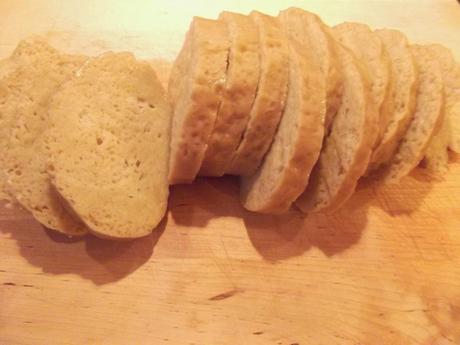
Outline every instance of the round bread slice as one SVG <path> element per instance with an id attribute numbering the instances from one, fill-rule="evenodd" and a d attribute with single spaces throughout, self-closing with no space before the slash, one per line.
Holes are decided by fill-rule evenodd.
<path id="1" fill-rule="evenodd" d="M 1 161 L 2 168 L 8 180 L 8 190 L 17 202 L 32 213 L 35 218 L 46 227 L 70 235 L 82 235 L 86 233 L 86 228 L 84 224 L 67 212 L 52 188 L 46 170 L 47 155 L 44 151 L 42 134 L 49 126 L 47 107 L 50 98 L 58 89 L 85 61 L 86 57 L 62 55 L 42 41 L 24 41 L 19 44 L 12 57 L 16 62 L 16 68 L 0 81 L 0 89 L 4 91 L 1 96 L 0 114 L 2 114 L 1 139 L 4 150 Z"/>
<path id="2" fill-rule="evenodd" d="M 382 41 L 384 46 L 388 53 L 391 62 L 390 67 L 390 80 L 388 92 L 389 97 L 384 104 L 384 112 L 391 114 L 390 119 L 380 142 L 373 152 L 368 170 L 369 173 L 388 163 L 392 158 L 411 121 L 415 106 L 417 83 L 417 71 L 406 36 L 397 30 L 382 29 L 374 31 Z"/>
<path id="3" fill-rule="evenodd" d="M 341 104 L 332 124 L 329 135 L 325 138 L 320 156 L 306 189 L 294 204 L 304 212 L 334 211 L 344 203 L 353 193 L 359 179 L 366 171 L 377 133 L 378 125 L 378 113 L 368 91 L 370 82 L 366 70 L 350 52 L 338 42 L 336 47 L 343 74 L 343 90 Z"/>
<path id="4" fill-rule="evenodd" d="M 254 11 L 250 14 L 250 18 L 256 26 L 259 34 L 260 74 L 256 96 L 249 115 L 249 119 L 242 138 L 234 155 L 230 157 L 230 162 L 226 168 L 226 173 L 237 175 L 251 175 L 257 170 L 272 141 L 281 117 L 285 102 L 288 76 L 288 51 L 286 39 L 283 35 L 277 18 Z"/>
<path id="5" fill-rule="evenodd" d="M 379 112 L 379 133 L 376 140 L 377 145 L 383 136 L 391 117 L 392 113 L 387 111 L 382 105 L 388 96 L 387 91 L 389 82 L 390 62 L 387 51 L 384 47 L 380 37 L 376 34 L 365 24 L 345 22 L 334 27 L 333 32 L 336 39 L 350 49 L 367 70 L 370 78 L 370 94 L 371 98 Z"/>
<path id="6" fill-rule="evenodd" d="M 282 11 L 290 16 L 290 21 L 304 26 L 304 32 L 315 39 L 312 42 L 315 54 L 320 63 L 319 67 L 326 76 L 326 111 L 325 126 L 327 133 L 340 105 L 343 81 L 337 54 L 332 29 L 322 21 L 320 17 L 315 14 L 299 8 L 292 7 Z"/>
<path id="7" fill-rule="evenodd" d="M 448 150 L 451 145 L 452 130 L 456 125 L 459 129 L 458 121 L 460 121 L 460 113 L 455 113 L 455 105 L 460 103 L 460 75 L 457 64 L 450 50 L 442 45 L 436 44 L 426 46 L 426 48 L 434 59 L 437 59 L 441 67 L 444 86 L 444 118 L 442 122 L 441 128 L 438 133 L 434 135 L 426 151 L 424 160 L 429 171 L 437 175 L 441 175 L 447 171 L 448 167 Z M 455 149 L 455 144 L 451 146 Z"/>
<path id="8" fill-rule="evenodd" d="M 169 180 L 170 184 L 190 183 L 194 180 L 202 164 L 209 139 L 213 129 L 218 109 L 222 100 L 224 86 L 226 82 L 227 62 L 230 44 L 226 25 L 221 21 L 212 20 L 194 17 L 182 49 L 172 68 L 168 89 L 169 97 L 174 109 L 171 142 L 171 149 L 169 173 Z"/>
<path id="9" fill-rule="evenodd" d="M 288 90 L 285 108 L 277 131 L 272 144 L 262 164 L 253 176 L 241 178 L 241 198 L 243 206 L 248 210 L 264 213 L 281 213 L 287 211 L 292 203 L 305 188 L 312 168 L 317 160 L 321 147 L 324 131 L 325 103 L 326 95 L 325 84 L 326 78 L 320 67 L 320 61 L 314 51 L 315 36 L 305 34 L 304 26 L 295 21 L 290 21 L 291 17 L 288 12 L 281 12 L 279 17 L 282 24 L 283 31 L 287 39 L 289 50 L 289 69 Z"/>
<path id="10" fill-rule="evenodd" d="M 444 99 L 443 92 L 443 83 L 441 67 L 437 59 L 433 58 L 429 51 L 426 47 L 418 45 L 412 45 L 411 49 L 419 74 L 416 103 L 415 111 L 409 126 L 389 166 L 382 172 L 386 183 L 397 183 L 403 177 L 407 175 L 417 166 L 424 156 L 427 147 L 431 139 L 436 133 L 442 123 Z"/>
<path id="11" fill-rule="evenodd" d="M 168 168 L 171 110 L 164 91 L 152 68 L 147 63 L 137 62 L 131 53 L 108 53 L 88 61 L 85 66 L 54 95 L 49 107 L 50 127 L 45 139 L 50 158 L 49 172 L 53 185 L 72 210 L 88 227 L 97 236 L 119 239 L 137 238 L 150 234 L 164 216 L 167 207 L 168 191 L 167 172 Z"/>
<path id="12" fill-rule="evenodd" d="M 259 37 L 257 27 L 253 21 L 247 16 L 240 14 L 228 12 L 222 12 L 219 17 L 227 26 L 231 42 L 228 63 L 228 67 L 225 87 L 223 93 L 223 99 L 220 105 L 212 134 L 209 140 L 205 155 L 199 174 L 203 176 L 222 176 L 225 172 L 228 163 L 235 154 L 248 121 L 250 111 L 254 101 L 260 73 L 259 50 Z"/>

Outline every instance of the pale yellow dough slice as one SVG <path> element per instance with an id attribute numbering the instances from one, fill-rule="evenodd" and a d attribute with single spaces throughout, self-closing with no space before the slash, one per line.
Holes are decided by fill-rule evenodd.
<path id="1" fill-rule="evenodd" d="M 171 117 L 171 110 L 164 91 L 155 73 L 147 63 L 139 62 L 129 53 L 107 53 L 99 57 L 88 60 L 84 67 L 55 94 L 49 107 L 50 128 L 44 140 L 50 157 L 49 171 L 53 185 L 71 209 L 88 227 L 90 231 L 98 236 L 116 239 L 131 239 L 148 235 L 159 223 L 166 212 L 168 196 L 168 183 L 167 178 Z"/>

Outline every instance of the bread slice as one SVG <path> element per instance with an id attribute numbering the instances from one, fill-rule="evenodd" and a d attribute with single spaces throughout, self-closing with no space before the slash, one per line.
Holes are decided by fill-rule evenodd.
<path id="1" fill-rule="evenodd" d="M 312 43 L 314 48 L 314 53 L 319 60 L 321 72 L 326 74 L 326 110 L 325 127 L 327 132 L 340 105 L 343 81 L 336 50 L 336 46 L 333 37 L 332 29 L 323 22 L 320 17 L 315 14 L 299 8 L 292 7 L 282 11 L 289 14 L 291 21 L 296 21 L 297 25 L 304 25 L 304 31 L 315 39 Z"/>
<path id="2" fill-rule="evenodd" d="M 253 176 L 241 178 L 241 199 L 245 208 L 249 210 L 264 213 L 279 213 L 287 211 L 293 202 L 306 186 L 311 170 L 317 159 L 321 148 L 324 130 L 324 126 L 326 90 L 325 85 L 326 78 L 320 67 L 320 61 L 314 51 L 316 36 L 308 34 L 301 22 L 292 19 L 290 12 L 281 12 L 279 17 L 288 42 L 289 52 L 289 73 L 288 90 L 285 108 L 277 131 L 272 144 L 262 164 Z"/>
<path id="3" fill-rule="evenodd" d="M 257 94 L 249 114 L 249 119 L 241 141 L 233 157 L 229 157 L 230 162 L 225 171 L 230 174 L 247 176 L 253 174 L 259 166 L 273 139 L 274 134 L 279 123 L 285 102 L 288 74 L 288 52 L 287 43 L 283 35 L 277 18 L 276 18 L 255 11 L 250 14 L 250 18 L 256 26 L 259 32 L 260 66 L 260 78 L 258 82 Z"/>
<path id="4" fill-rule="evenodd" d="M 387 92 L 389 82 L 390 64 L 388 54 L 379 36 L 372 31 L 367 25 L 358 23 L 345 22 L 334 27 L 333 30 L 334 36 L 351 51 L 367 70 L 370 78 L 370 94 L 371 98 L 379 112 L 379 133 L 376 140 L 377 145 L 382 138 L 392 114 L 383 105 L 384 101 L 390 96 Z"/>
<path id="5" fill-rule="evenodd" d="M 325 138 L 320 156 L 306 189 L 295 203 L 303 212 L 334 211 L 339 207 L 352 195 L 359 179 L 366 171 L 377 133 L 378 125 L 378 113 L 368 91 L 370 83 L 364 67 L 360 65 L 358 60 L 347 49 L 337 42 L 336 50 L 341 64 L 341 70 L 343 74 L 343 90 L 341 104 L 332 124 L 329 135 Z"/>
<path id="6" fill-rule="evenodd" d="M 16 63 L 16 68 L 0 81 L 0 89 L 4 91 L 1 96 L 0 114 L 2 114 L 1 138 L 4 151 L 1 160 L 2 168 L 8 180 L 8 192 L 41 223 L 45 226 L 68 235 L 82 235 L 86 233 L 86 226 L 67 212 L 52 190 L 46 170 L 46 162 L 47 156 L 44 152 L 42 132 L 48 127 L 48 120 L 47 105 L 50 98 L 65 80 L 69 78 L 85 61 L 86 57 L 62 55 L 42 41 L 22 41 L 11 57 Z"/>
<path id="7" fill-rule="evenodd" d="M 448 152 L 449 146 L 452 150 L 459 147 L 455 143 L 460 140 L 460 126 L 458 123 L 460 120 L 459 105 L 460 107 L 460 70 L 453 56 L 451 51 L 447 48 L 438 44 L 425 46 L 433 58 L 438 60 L 440 64 L 443 78 L 445 102 L 444 107 L 444 119 L 442 123 L 440 131 L 433 137 L 427 149 L 424 160 L 429 171 L 437 175 L 441 175 L 447 171 L 448 167 Z"/>
<path id="8" fill-rule="evenodd" d="M 376 170 L 381 166 L 389 163 L 395 153 L 399 144 L 411 121 L 415 106 L 417 83 L 417 70 L 409 46 L 406 36 L 397 30 L 382 29 L 374 31 L 381 39 L 385 48 L 388 52 L 391 61 L 390 70 L 390 82 L 388 91 L 389 99 L 385 102 L 383 111 L 392 114 L 382 138 L 379 144 L 374 150 L 368 170 L 369 173 Z"/>
<path id="9" fill-rule="evenodd" d="M 166 213 L 168 194 L 167 172 L 168 168 L 171 110 L 164 91 L 155 73 L 147 63 L 139 62 L 129 53 L 107 53 L 99 57 L 89 60 L 76 76 L 70 80 L 55 94 L 49 108 L 51 126 L 45 139 L 50 156 L 49 171 L 53 184 L 60 195 L 67 201 L 68 205 L 96 236 L 118 239 L 129 239 L 149 235 Z"/>
<path id="10" fill-rule="evenodd" d="M 226 80 L 227 62 L 230 44 L 226 25 L 221 21 L 212 20 L 195 17 L 192 22 L 182 49 L 172 68 L 168 89 L 170 100 L 173 104 L 174 110 L 172 129 L 169 180 L 170 184 L 185 183 L 191 183 L 195 178 L 202 164 L 209 139 L 213 129 L 218 109 L 221 103 Z"/>
<path id="11" fill-rule="evenodd" d="M 225 88 L 223 94 L 223 99 L 220 105 L 213 131 L 209 140 L 203 162 L 199 174 L 203 176 L 222 176 L 235 153 L 247 124 L 251 108 L 254 101 L 260 74 L 259 49 L 259 37 L 257 27 L 253 21 L 247 16 L 240 14 L 228 12 L 222 12 L 219 17 L 227 26 L 231 42 Z"/>
<path id="12" fill-rule="evenodd" d="M 426 47 L 417 45 L 412 45 L 411 49 L 419 74 L 417 94 L 415 111 L 411 122 L 407 131 L 402 139 L 397 151 L 390 164 L 383 172 L 386 183 L 397 183 L 403 177 L 407 175 L 417 166 L 424 156 L 427 147 L 432 137 L 440 127 L 443 117 L 443 109 L 444 101 L 442 72 L 438 60 L 433 58 Z"/>

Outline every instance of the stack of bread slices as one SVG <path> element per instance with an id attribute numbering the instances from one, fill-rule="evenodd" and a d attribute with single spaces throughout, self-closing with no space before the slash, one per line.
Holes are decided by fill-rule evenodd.
<path id="1" fill-rule="evenodd" d="M 314 13 L 291 7 L 275 17 L 254 11 L 248 15 L 224 12 L 215 20 L 195 17 L 170 74 L 169 86 L 166 94 L 150 64 L 136 60 L 130 53 L 108 53 L 95 57 L 62 54 L 40 40 L 22 41 L 9 58 L 0 62 L 0 175 L 1 199 L 14 199 L 47 227 L 71 236 L 92 233 L 106 238 L 125 239 L 147 236 L 159 223 L 166 212 L 169 184 L 192 183 L 197 176 L 240 176 L 241 202 L 249 211 L 278 214 L 295 207 L 306 213 L 336 210 L 351 196 L 362 177 L 373 176 L 384 183 L 396 183 L 423 161 L 430 171 L 442 175 L 447 169 L 449 151 L 460 153 L 460 67 L 449 50 L 439 45 L 411 45 L 400 31 L 386 29 L 372 30 L 364 24 L 344 23 L 330 28 Z"/>
<path id="2" fill-rule="evenodd" d="M 247 210 L 263 213 L 282 213 L 294 206 L 307 213 L 336 210 L 351 196 L 361 178 L 371 176 L 385 183 L 397 183 L 423 161 L 430 172 L 441 176 L 447 169 L 449 151 L 460 153 L 460 66 L 447 48 L 436 44 L 423 46 L 410 44 L 402 32 L 388 29 L 371 30 L 366 24 L 344 23 L 330 28 L 317 15 L 298 8 L 288 8 L 275 17 L 254 11 L 248 15 L 224 12 L 215 20 L 195 17 L 171 72 L 168 92 L 173 111 L 169 180 L 171 184 L 190 183 L 198 176 L 220 176 L 227 174 L 240 176 L 241 202 Z"/>
<path id="3" fill-rule="evenodd" d="M 102 237 L 120 239 L 135 238 L 147 235 L 156 227 L 163 217 L 167 207 L 168 189 L 167 177 L 169 153 L 171 110 L 163 88 L 149 64 L 137 61 L 131 53 L 108 53 L 92 58 L 62 54 L 40 40 L 22 41 L 10 57 L 0 63 L 0 161 L 3 198 L 13 199 L 29 211 L 44 226 L 71 236 L 83 235 L 90 232 Z"/>

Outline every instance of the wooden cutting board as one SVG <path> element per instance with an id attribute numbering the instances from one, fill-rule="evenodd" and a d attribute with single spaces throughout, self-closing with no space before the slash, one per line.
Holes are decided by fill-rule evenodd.
<path id="1" fill-rule="evenodd" d="M 244 211 L 239 204 L 237 181 L 231 178 L 198 180 L 194 185 L 173 187 L 168 215 L 154 235 L 133 242 L 113 243 L 90 237 L 83 240 L 70 240 L 44 230 L 25 211 L 0 207 L 0 344 L 275 344 L 279 345 L 310 344 L 422 344 L 427 345 L 460 344 L 460 159 L 454 160 L 445 181 L 430 182 L 420 170 L 397 186 L 381 188 L 370 183 L 361 186 L 348 205 L 336 214 L 307 217 L 294 213 L 284 216 L 261 216 Z M 141 58 L 170 59 L 177 53 L 192 15 L 214 17 L 223 9 L 245 12 L 255 9 L 271 13 L 288 6 L 286 1 L 154 1 L 114 1 L 2 0 L 0 4 L 0 57 L 8 55 L 21 38 L 34 34 L 43 35 L 60 48 L 70 52 L 95 54 L 107 49 L 132 50 Z M 346 20 L 359 20 L 373 25 L 400 28 L 415 42 L 440 42 L 450 47 L 460 57 L 460 6 L 455 0 L 319 1 L 292 1 L 289 5 L 300 6 L 318 13 L 331 25 Z"/>

